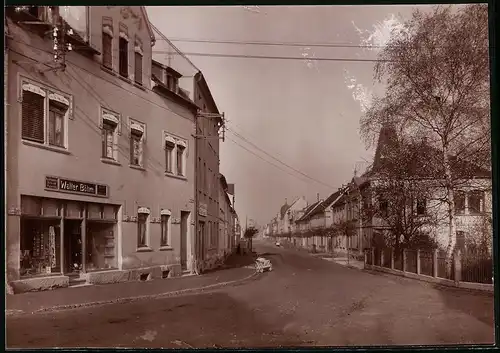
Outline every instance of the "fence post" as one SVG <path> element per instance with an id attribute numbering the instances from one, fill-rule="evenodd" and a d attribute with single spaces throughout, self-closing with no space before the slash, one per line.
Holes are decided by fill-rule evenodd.
<path id="1" fill-rule="evenodd" d="M 384 250 L 383 247 L 380 251 L 380 267 L 384 267 Z"/>
<path id="2" fill-rule="evenodd" d="M 391 248 L 391 269 L 394 270 L 394 261 L 395 263 L 394 254 L 394 250 L 395 249 Z"/>
<path id="3" fill-rule="evenodd" d="M 373 248 L 371 248 L 371 264 L 372 266 L 375 265 L 374 258 L 375 260 L 375 249 Z"/>
<path id="4" fill-rule="evenodd" d="M 402 271 L 405 272 L 406 272 L 406 249 L 403 249 L 402 258 Z"/>
<path id="5" fill-rule="evenodd" d="M 367 250 L 365 250 L 364 253 L 364 265 L 368 264 L 367 263 L 367 259 L 368 255 L 367 254 Z"/>
<path id="6" fill-rule="evenodd" d="M 420 249 L 417 249 L 416 256 L 416 263 L 417 269 L 416 267 L 417 275 L 420 275 L 421 271 L 421 264 L 420 253 Z"/>
<path id="7" fill-rule="evenodd" d="M 438 249 L 434 249 L 433 254 L 433 262 L 432 260 L 433 266 L 433 277 L 437 278 L 438 276 Z"/>
<path id="8" fill-rule="evenodd" d="M 455 273 L 455 282 L 460 282 L 461 280 L 461 252 L 459 248 L 454 254 L 453 261 L 454 261 Z"/>

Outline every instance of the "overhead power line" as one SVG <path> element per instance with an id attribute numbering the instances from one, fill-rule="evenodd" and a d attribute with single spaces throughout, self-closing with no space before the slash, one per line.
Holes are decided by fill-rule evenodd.
<path id="1" fill-rule="evenodd" d="M 387 46 L 371 45 L 363 45 L 348 43 L 308 43 L 286 42 L 251 41 L 231 40 L 219 40 L 199 39 L 177 38 L 171 38 L 168 42 L 178 42 L 197 43 L 220 44 L 245 45 L 270 46 L 277 46 L 300 47 L 313 47 L 336 48 L 384 48 Z"/>
<path id="2" fill-rule="evenodd" d="M 182 53 L 187 56 L 215 57 L 230 58 L 258 59 L 283 60 L 317 61 L 347 62 L 372 62 L 389 61 L 387 60 L 370 59 L 354 58 L 342 58 L 320 57 L 307 56 L 303 57 L 295 56 L 276 56 L 256 55 L 234 54 L 212 53 L 186 52 Z M 153 50 L 153 53 L 164 54 L 176 55 L 177 54 L 166 51 L 157 51 Z"/>
<path id="3" fill-rule="evenodd" d="M 267 163 L 282 171 L 287 174 L 300 180 L 307 183 L 311 183 L 309 182 L 311 181 L 305 180 L 295 174 L 290 173 L 288 170 L 282 168 L 278 165 L 264 158 L 250 149 L 245 146 L 244 146 L 231 138 L 226 136 L 227 139 L 236 145 L 253 155 Z"/>
<path id="4" fill-rule="evenodd" d="M 322 185 L 333 189 L 333 186 L 327 184 L 306 174 L 299 170 L 291 166 L 277 158 L 272 155 L 246 138 L 233 130 L 229 128 L 226 129 L 231 132 L 234 135 L 247 143 L 253 147 L 279 163 L 299 174 L 308 179 Z"/>

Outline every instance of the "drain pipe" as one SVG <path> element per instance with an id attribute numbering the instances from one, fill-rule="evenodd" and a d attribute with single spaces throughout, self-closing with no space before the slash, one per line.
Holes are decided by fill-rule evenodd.
<path id="1" fill-rule="evenodd" d="M 7 168 L 8 160 L 8 106 L 9 108 L 8 99 L 8 83 L 9 75 L 8 77 L 9 61 L 9 52 L 7 43 L 9 37 L 7 24 L 4 29 L 5 38 L 4 51 L 4 159 L 4 189 L 6 194 L 4 196 L 4 207 L 6 211 L 8 210 L 7 193 L 7 182 L 8 166 Z M 12 288 L 10 286 L 8 282 L 7 271 L 8 266 L 5 267 L 5 276 L 6 294 L 13 294 Z M 4 234 L 8 234 L 7 231 L 7 225 L 9 221 L 8 212 L 5 221 Z M 7 251 L 8 247 L 6 243 L 4 251 L 6 262 L 8 265 Z M 5 237 L 7 243 L 8 236 Z"/>

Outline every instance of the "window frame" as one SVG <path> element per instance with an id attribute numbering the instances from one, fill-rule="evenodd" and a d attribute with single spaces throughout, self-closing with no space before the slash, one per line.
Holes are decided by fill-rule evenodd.
<path id="1" fill-rule="evenodd" d="M 129 147 L 130 151 L 129 156 L 129 166 L 144 169 L 145 154 L 144 151 L 146 135 L 146 126 L 145 124 L 134 119 L 129 118 Z M 140 147 L 139 164 L 133 163 L 134 153 L 134 141 L 138 142 Z"/>
<path id="2" fill-rule="evenodd" d="M 160 248 L 171 248 L 171 214 L 170 210 L 164 209 L 162 209 L 160 213 Z M 166 237 L 164 237 L 165 233 L 166 231 Z"/>
<path id="3" fill-rule="evenodd" d="M 119 55 L 118 62 L 118 72 L 120 76 L 124 78 L 129 79 L 129 44 L 129 39 L 126 33 L 121 30 L 120 31 L 118 43 L 118 51 Z M 124 48 L 122 48 L 122 43 L 126 43 Z"/>
<path id="4" fill-rule="evenodd" d="M 142 86 L 144 83 L 143 84 L 144 68 L 144 54 L 142 48 L 142 44 L 136 39 L 134 50 L 134 82 L 138 85 Z M 138 57 L 140 60 L 140 75 L 138 75 Z"/>
<path id="5" fill-rule="evenodd" d="M 102 51 L 101 64 L 106 68 L 110 70 L 113 70 L 113 46 L 114 42 L 113 27 L 111 24 L 103 24 L 102 29 L 102 41 L 101 39 Z M 109 38 L 109 67 L 107 64 L 105 53 L 107 52 L 105 49 L 105 38 Z"/>
<path id="6" fill-rule="evenodd" d="M 21 124 L 20 135 L 22 141 L 56 150 L 69 150 L 69 120 L 72 120 L 73 108 L 73 99 L 72 95 L 60 91 L 34 81 L 21 77 L 19 81 L 19 102 L 20 106 L 19 113 Z M 42 113 L 43 121 L 43 140 L 34 138 L 30 136 L 24 136 L 23 129 L 25 119 L 23 115 L 24 111 L 23 103 L 25 91 L 43 98 L 43 109 Z M 50 143 L 50 115 L 51 101 L 55 103 L 57 109 L 64 113 L 62 120 L 63 127 L 62 131 L 63 137 L 62 145 L 55 145 Z M 63 107 L 66 107 L 65 111 Z"/>
<path id="7" fill-rule="evenodd" d="M 137 211 L 137 248 L 138 250 L 142 249 L 146 249 L 150 248 L 150 239 L 149 235 L 150 225 L 149 226 L 150 220 L 150 211 L 148 208 L 144 207 L 140 207 Z M 144 222 L 144 244 L 141 244 L 141 216 L 145 217 Z"/>
<path id="8" fill-rule="evenodd" d="M 461 191 L 455 191 L 454 196 L 455 215 L 465 215 L 466 213 L 466 209 L 467 195 L 465 192 Z M 456 201 L 460 200 L 462 204 L 462 207 L 458 208 L 457 206 L 458 202 Z"/>
<path id="9" fill-rule="evenodd" d="M 483 213 L 484 212 L 484 208 L 485 200 L 484 192 L 480 190 L 472 190 L 467 193 L 467 204 L 468 214 L 473 215 L 479 215 Z M 471 201 L 474 197 L 476 197 L 478 202 L 478 209 L 473 211 L 472 212 Z"/>

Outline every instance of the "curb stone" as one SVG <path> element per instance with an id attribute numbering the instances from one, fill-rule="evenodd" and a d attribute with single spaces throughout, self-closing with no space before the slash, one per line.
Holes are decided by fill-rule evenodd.
<path id="1" fill-rule="evenodd" d="M 234 285 L 241 284 L 246 281 L 258 276 L 259 272 L 255 272 L 250 275 L 241 279 L 218 283 L 213 284 L 202 287 L 190 288 L 174 291 L 157 294 L 145 295 L 133 297 L 121 298 L 92 302 L 75 304 L 71 304 L 51 307 L 43 308 L 43 307 L 30 313 L 33 314 L 62 311 L 81 308 L 85 308 L 109 304 L 128 303 L 146 299 L 157 299 L 180 296 L 190 294 L 197 294 L 205 291 L 217 289 L 225 287 L 229 285 Z M 6 316 L 12 316 L 26 314 L 24 311 L 15 309 L 10 309 L 5 311 Z"/>

